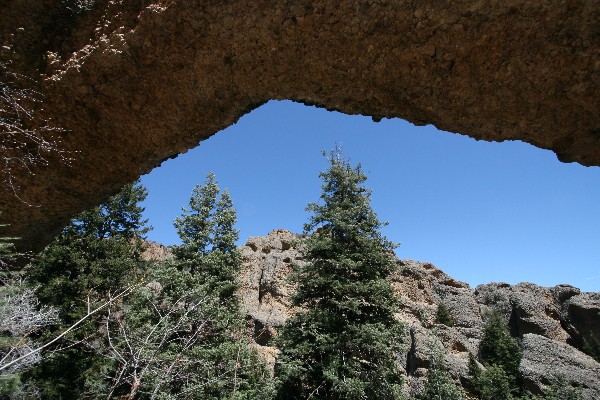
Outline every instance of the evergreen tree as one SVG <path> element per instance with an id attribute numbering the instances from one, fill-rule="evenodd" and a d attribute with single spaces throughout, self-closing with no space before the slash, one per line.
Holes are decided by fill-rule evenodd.
<path id="1" fill-rule="evenodd" d="M 511 336 L 507 325 L 503 318 L 497 311 L 493 311 L 489 316 L 484 327 L 484 331 L 482 340 L 480 344 L 479 356 L 484 365 L 489 366 L 495 365 L 503 369 L 510 381 L 512 386 L 516 387 L 519 376 L 519 367 L 522 357 L 522 353 L 516 340 Z"/>
<path id="2" fill-rule="evenodd" d="M 138 204 L 147 197 L 147 190 L 137 183 L 127 185 L 118 193 L 105 203 L 74 218 L 58 237 L 33 261 L 27 271 L 27 275 L 34 284 L 39 285 L 38 296 L 43 303 L 58 306 L 65 323 L 69 324 L 80 318 L 89 308 L 130 283 L 132 278 L 141 262 L 141 254 L 144 248 L 142 240 L 150 228 L 146 226 L 147 221 L 142 219 L 143 208 Z"/>
<path id="3" fill-rule="evenodd" d="M 229 194 L 227 190 L 220 191 L 214 175 L 210 172 L 204 185 L 197 185 L 194 189 L 189 204 L 189 209 L 183 209 L 183 214 L 175 220 L 174 224 L 182 241 L 182 245 L 174 247 L 173 251 L 178 261 L 179 268 L 196 275 L 200 282 L 208 284 L 211 289 L 219 293 L 224 301 L 228 302 L 233 301 L 232 305 L 235 310 L 238 306 L 233 297 L 236 286 L 235 281 L 241 267 L 241 257 L 235 243 L 238 238 L 238 232 L 234 227 L 236 220 L 236 214 Z"/>
<path id="4" fill-rule="evenodd" d="M 567 381 L 563 375 L 559 375 L 551 381 L 549 386 L 543 397 L 544 400 L 583 400 L 583 397 L 579 389 L 571 386 Z"/>
<path id="5" fill-rule="evenodd" d="M 395 357 L 401 346 L 402 326 L 393 318 L 398 302 L 389 283 L 386 279 L 396 267 L 393 258 L 394 245 L 379 233 L 382 225 L 370 205 L 370 191 L 362 186 L 366 178 L 360 167 L 353 167 L 333 151 L 329 157 L 330 167 L 320 175 L 324 183 L 320 203 L 310 203 L 307 208 L 312 214 L 304 232 L 313 234 L 307 239 L 306 266 L 296 268 L 293 278 L 298 285 L 292 303 L 301 310 L 288 320 L 281 333 L 279 340 L 280 353 L 275 368 L 278 384 L 277 399 L 304 399 L 309 398 L 332 399 L 400 399 L 401 375 Z"/>
<path id="6" fill-rule="evenodd" d="M 513 400 L 512 394 L 513 390 L 510 379 L 503 368 L 495 364 L 494 364 L 487 367 L 485 371 L 482 372 L 479 378 L 480 380 L 479 384 L 480 390 L 480 400 Z"/>
<path id="7" fill-rule="evenodd" d="M 442 351 L 435 351 L 430 358 L 430 366 L 427 373 L 427 381 L 423 390 L 416 398 L 420 400 L 463 400 L 464 396 L 462 391 L 452 380 L 444 361 Z"/>
<path id="8" fill-rule="evenodd" d="M 121 321 L 117 314 L 107 320 L 112 330 L 109 348 L 117 366 L 110 373 L 111 380 L 102 387 L 100 381 L 98 391 L 116 397 L 136 398 L 231 399 L 251 399 L 268 398 L 270 394 L 269 376 L 260 358 L 250 347 L 245 321 L 234 293 L 236 288 L 235 279 L 241 267 L 241 257 L 235 246 L 237 238 L 235 210 L 227 192 L 221 192 L 213 174 L 209 174 L 205 186 L 197 186 L 194 190 L 187 210 L 174 222 L 183 244 L 174 248 L 175 260 L 155 265 L 148 273 L 146 285 L 131 297 L 127 312 Z"/>
<path id="9" fill-rule="evenodd" d="M 55 307 L 59 312 L 60 322 L 52 329 L 47 329 L 42 336 L 43 341 L 51 340 L 66 328 L 87 315 L 89 311 L 108 301 L 117 293 L 139 280 L 137 272 L 143 268 L 141 257 L 143 249 L 143 236 L 149 229 L 142 217 L 143 208 L 138 204 L 146 198 L 147 191 L 138 183 L 127 185 L 105 203 L 76 217 L 50 245 L 37 257 L 33 260 L 26 272 L 32 284 L 38 288 L 37 295 L 42 303 Z M 44 397 L 60 399 L 78 399 L 90 396 L 89 382 L 93 377 L 101 375 L 106 366 L 105 360 L 97 356 L 97 345 L 103 339 L 98 328 L 101 323 L 100 315 L 94 315 L 86 324 L 75 331 L 57 346 L 67 348 L 58 352 L 56 348 L 49 349 L 41 363 L 28 373 L 29 378 L 35 380 Z"/>
<path id="10" fill-rule="evenodd" d="M 469 373 L 471 377 L 466 386 L 469 392 L 482 400 L 511 400 L 521 392 L 519 370 L 522 354 L 517 342 L 510 334 L 508 327 L 503 318 L 497 311 L 493 311 L 488 317 L 484 329 L 483 337 L 480 344 L 479 358 L 486 369 L 481 369 L 472 354 L 469 355 Z"/>
<path id="11" fill-rule="evenodd" d="M 436 315 L 436 323 L 438 324 L 442 324 L 450 327 L 454 325 L 454 322 L 448 309 L 444 303 L 442 302 L 441 301 L 438 305 Z"/>
<path id="12" fill-rule="evenodd" d="M 481 390 L 480 384 L 482 383 L 480 379 L 482 371 L 474 355 L 469 352 L 468 361 L 468 372 L 469 377 L 466 382 L 464 386 L 467 392 L 475 396 L 480 394 Z"/>

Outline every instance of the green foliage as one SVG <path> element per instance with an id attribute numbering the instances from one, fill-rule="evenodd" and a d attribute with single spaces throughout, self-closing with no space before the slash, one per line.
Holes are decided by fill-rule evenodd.
<path id="1" fill-rule="evenodd" d="M 37 295 L 43 303 L 57 307 L 61 321 L 52 329 L 47 329 L 42 336 L 43 341 L 49 341 L 98 306 L 105 303 L 115 295 L 139 280 L 138 272 L 145 268 L 140 256 L 144 248 L 142 238 L 149 229 L 142 217 L 143 208 L 138 205 L 146 196 L 146 190 L 139 184 L 128 185 L 102 205 L 80 214 L 63 231 L 31 264 L 27 271 L 30 281 L 38 288 Z M 101 314 L 97 314 L 87 320 L 85 325 L 75 331 L 44 356 L 44 361 L 28 373 L 29 378 L 34 380 L 45 398 L 82 399 L 88 395 L 87 381 L 105 368 L 106 360 L 97 356 L 95 347 L 102 337 L 98 327 L 102 322 Z M 67 348 L 57 352 L 53 351 L 63 347 Z"/>
<path id="2" fill-rule="evenodd" d="M 477 363 L 474 356 L 470 353 L 469 362 L 469 373 L 471 377 L 466 386 L 467 390 L 481 400 L 510 400 L 520 392 L 519 367 L 522 358 L 522 354 L 517 342 L 510 334 L 508 327 L 502 317 L 497 311 L 493 311 L 488 317 L 484 329 L 483 337 L 480 344 L 479 357 L 486 369 L 482 370 Z"/>
<path id="3" fill-rule="evenodd" d="M 54 304 L 61 310 L 62 324 L 46 334 L 50 337 L 84 316 L 98 304 L 107 304 L 105 311 L 89 319 L 84 327 L 68 337 L 71 347 L 47 355 L 45 361 L 31 372 L 30 378 L 36 382 L 44 397 L 62 399 L 126 397 L 132 399 L 156 398 L 213 399 L 254 399 L 270 397 L 269 376 L 259 356 L 249 348 L 245 322 L 234 293 L 236 287 L 235 280 L 241 266 L 241 257 L 234 244 L 237 238 L 235 210 L 227 192 L 221 193 L 211 173 L 204 187 L 195 187 L 189 210 L 174 222 L 184 243 L 175 249 L 176 259 L 165 263 L 142 262 L 141 254 L 144 247 L 141 239 L 147 231 L 138 202 L 145 198 L 145 190 L 138 185 L 130 185 L 101 206 L 80 215 L 46 251 L 31 265 L 30 274 L 42 286 L 38 292 L 47 303 Z M 139 287 L 123 302 L 109 302 L 113 297 L 133 284 Z"/>
<path id="4" fill-rule="evenodd" d="M 479 355 L 480 359 L 484 365 L 489 366 L 495 365 L 503 369 L 510 381 L 512 386 L 516 386 L 519 375 L 519 367 L 522 357 L 522 353 L 516 340 L 510 334 L 508 327 L 503 318 L 497 311 L 493 311 L 489 316 L 484 327 L 484 332 L 482 340 L 480 344 Z"/>
<path id="5" fill-rule="evenodd" d="M 559 375 L 551 381 L 547 390 L 544 394 L 543 399 L 546 400 L 583 400 L 581 392 L 578 388 L 572 387 L 567 381 L 563 375 Z"/>
<path id="6" fill-rule="evenodd" d="M 219 197 L 220 190 L 213 173 L 209 173 L 204 185 L 198 185 L 194 188 L 189 203 L 189 209 L 183 209 L 183 215 L 177 218 L 174 223 L 183 244 L 174 248 L 174 254 L 180 259 L 184 260 L 206 255 L 215 250 L 219 250 L 223 252 L 231 252 L 235 250 L 235 243 L 238 238 L 238 232 L 234 227 L 236 220 L 236 214 L 228 192 L 224 190 Z"/>
<path id="7" fill-rule="evenodd" d="M 468 362 L 468 372 L 469 378 L 466 382 L 464 386 L 467 391 L 468 392 L 473 395 L 478 395 L 481 391 L 480 382 L 481 382 L 480 378 L 481 376 L 482 370 L 479 366 L 475 357 L 472 353 L 469 353 Z"/>
<path id="8" fill-rule="evenodd" d="M 507 375 L 503 368 L 497 365 L 492 365 L 480 374 L 478 384 L 480 388 L 480 400 L 512 400 L 512 391 L 510 379 Z"/>
<path id="9" fill-rule="evenodd" d="M 92 307 L 132 282 L 137 270 L 142 263 L 141 254 L 144 248 L 142 239 L 149 229 L 145 225 L 147 221 L 142 219 L 143 208 L 139 204 L 148 195 L 144 187 L 138 183 L 127 185 L 105 203 L 76 217 L 31 265 L 27 272 L 30 279 L 39 286 L 38 295 L 42 302 L 57 306 L 65 323 L 70 324 L 83 316 Z"/>
<path id="10" fill-rule="evenodd" d="M 235 244 L 238 238 L 238 232 L 234 227 L 236 220 L 236 214 L 229 193 L 225 190 L 221 192 L 215 179 L 214 174 L 210 173 L 204 185 L 199 185 L 194 188 L 189 204 L 189 209 L 183 209 L 183 215 L 177 218 L 174 223 L 183 244 L 173 249 L 180 268 L 187 270 L 194 274 L 198 273 L 198 277 L 202 283 L 207 283 L 214 290 L 220 293 L 223 299 L 231 299 L 236 288 L 235 282 L 241 263 L 240 255 Z"/>
<path id="11" fill-rule="evenodd" d="M 61 236 L 73 239 L 103 239 L 110 238 L 131 240 L 142 238 L 151 228 L 146 226 L 147 220 L 142 219 L 143 208 L 139 204 L 147 197 L 147 191 L 140 183 L 136 182 L 125 186 L 116 194 L 99 206 L 78 215 L 64 231 Z"/>
<path id="12" fill-rule="evenodd" d="M 438 305 L 436 313 L 436 323 L 438 324 L 442 324 L 451 327 L 455 324 L 450 313 L 448 309 L 444 303 L 440 302 Z"/>
<path id="13" fill-rule="evenodd" d="M 403 327 L 393 318 L 398 302 L 389 283 L 386 279 L 395 268 L 392 251 L 395 246 L 381 235 L 380 229 L 383 225 L 370 207 L 370 192 L 361 185 L 367 179 L 360 167 L 354 167 L 332 152 L 328 169 L 320 175 L 324 182 L 320 203 L 310 203 L 307 208 L 312 214 L 304 232 L 313 234 L 307 239 L 306 266 L 296 266 L 292 278 L 298 285 L 292 302 L 302 310 L 289 319 L 281 332 L 278 342 L 281 351 L 274 369 L 278 380 L 277 399 L 304 399 L 308 398 L 337 399 L 400 399 L 401 375 L 394 356 L 400 350 Z"/>
<path id="14" fill-rule="evenodd" d="M 430 367 L 427 374 L 427 382 L 422 392 L 418 394 L 417 399 L 420 400 L 464 400 L 464 395 L 460 387 L 453 382 L 444 361 L 442 351 L 434 351 L 430 358 Z"/>
<path id="15" fill-rule="evenodd" d="M 174 222 L 184 244 L 174 249 L 176 260 L 158 264 L 148 271 L 145 285 L 128 299 L 127 309 L 123 317 L 116 313 L 110 314 L 105 324 L 112 340 L 103 342 L 103 353 L 112 355 L 113 364 L 108 370 L 109 380 L 96 380 L 93 386 L 104 396 L 133 398 L 236 399 L 257 399 L 270 397 L 271 387 L 267 371 L 258 355 L 250 349 L 245 320 L 234 295 L 235 279 L 241 267 L 241 258 L 235 246 L 237 232 L 233 226 L 236 220 L 235 210 L 227 192 L 221 193 L 212 173 L 204 186 L 197 186 L 193 191 L 189 209 Z"/>
<path id="16" fill-rule="evenodd" d="M 510 378 L 506 373 L 503 368 L 497 365 L 491 365 L 484 369 L 480 368 L 474 356 L 469 353 L 469 362 L 468 366 L 470 378 L 465 386 L 469 393 L 480 400 L 511 400 L 516 399 L 513 397 L 514 387 Z"/>
<path id="17" fill-rule="evenodd" d="M 105 397 L 146 398 L 220 399 L 224 398 L 241 399 L 269 398 L 268 374 L 257 354 L 248 345 L 245 322 L 241 314 L 224 305 L 219 297 L 195 274 L 180 269 L 175 262 L 156 265 L 148 275 L 149 283 L 136 292 L 129 300 L 128 308 L 123 319 L 117 314 L 112 315 L 107 324 L 112 340 L 104 343 L 104 354 L 118 354 L 109 373 L 110 379 L 96 381 L 96 390 Z"/>

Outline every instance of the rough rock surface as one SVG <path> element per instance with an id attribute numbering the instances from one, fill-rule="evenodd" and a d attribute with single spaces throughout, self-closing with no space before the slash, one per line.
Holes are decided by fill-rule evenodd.
<path id="1" fill-rule="evenodd" d="M 406 324 L 405 353 L 399 357 L 406 374 L 406 391 L 409 395 L 417 392 L 423 385 L 430 363 L 431 352 L 443 348 L 450 373 L 457 382 L 464 382 L 468 374 L 468 353 L 478 354 L 485 314 L 493 308 L 498 309 L 506 318 L 515 336 L 522 340 L 524 356 L 521 367 L 527 385 L 533 392 L 541 392 L 558 371 L 563 374 L 569 383 L 582 388 L 585 400 L 600 399 L 600 364 L 574 347 L 581 345 L 580 338 L 583 333 L 597 333 L 600 326 L 600 293 L 580 293 L 580 289 L 567 285 L 560 285 L 547 289 L 527 282 L 512 286 L 504 283 L 492 283 L 478 286 L 474 291 L 468 284 L 457 281 L 429 263 L 398 259 L 398 270 L 389 278 L 402 303 L 398 318 Z M 302 237 L 283 230 L 276 230 L 263 237 L 253 237 L 241 248 L 245 266 L 240 278 L 241 288 L 239 294 L 244 309 L 254 326 L 254 339 L 267 360 L 273 364 L 277 349 L 273 347 L 272 339 L 277 330 L 294 311 L 289 302 L 293 287 L 287 279 L 293 263 L 302 263 Z M 455 322 L 452 327 L 434 323 L 437 306 L 443 301 Z"/>
<path id="2" fill-rule="evenodd" d="M 542 392 L 545 385 L 560 374 L 573 386 L 581 388 L 584 399 L 600 399 L 600 364 L 590 357 L 571 346 L 556 341 L 546 337 L 534 334 L 525 334 L 521 343 L 523 353 L 523 357 L 520 368 L 525 385 L 536 394 Z"/>
<path id="3" fill-rule="evenodd" d="M 283 325 L 291 312 L 291 306 L 289 298 L 293 291 L 293 286 L 285 281 L 292 269 L 292 263 L 301 262 L 301 255 L 296 246 L 292 247 L 299 240 L 298 236 L 286 231 L 277 230 L 271 232 L 265 237 L 251 237 L 242 248 L 242 255 L 244 264 L 252 268 L 245 268 L 241 277 L 241 296 L 242 304 L 247 313 L 266 327 L 277 327 Z"/>
<path id="4" fill-rule="evenodd" d="M 514 286 L 503 283 L 492 283 L 478 286 L 474 291 L 478 301 L 485 306 L 497 308 L 508 319 L 513 336 L 521 336 L 528 333 L 532 333 L 545 336 L 558 341 L 565 342 L 570 339 L 570 335 L 563 329 L 561 318 L 561 302 L 553 296 L 553 290 L 529 283 L 521 283 Z"/>
<path id="5" fill-rule="evenodd" d="M 170 0 L 5 0 L 0 3 L 0 64 L 19 75 L 9 75 L 16 85 L 30 86 L 38 91 L 44 102 L 23 105 L 36 113 L 25 125 L 33 130 L 47 124 L 65 129 L 62 147 L 72 159 L 70 166 L 60 162 L 56 154 L 45 154 L 48 164 L 11 170 L 18 199 L 5 187 L 0 193 L 0 210 L 11 235 L 22 237 L 22 249 L 41 249 L 74 213 L 90 208 L 142 174 L 232 124 L 244 114 L 271 99 L 289 99 L 347 113 L 405 119 L 416 124 L 433 124 L 441 129 L 491 141 L 520 140 L 554 151 L 561 160 L 600 166 L 600 1 L 541 2 L 537 0 L 480 1 L 326 1 L 302 0 L 287 2 L 275 0 L 204 1 Z"/>
<path id="6" fill-rule="evenodd" d="M 570 334 L 573 339 L 573 343 L 577 345 L 582 345 L 583 339 L 591 335 L 600 338 L 600 293 L 582 293 L 572 297 L 563 304 L 561 310 L 561 317 L 564 322 L 566 331 Z"/>
<path id="7" fill-rule="evenodd" d="M 567 285 L 559 285 L 552 288 L 546 288 L 530 283 L 522 283 L 512 286 L 505 283 L 492 283 L 478 286 L 475 290 L 475 295 L 478 302 L 487 307 L 493 307 L 502 312 L 509 322 L 513 335 L 520 336 L 530 333 L 541 335 L 557 341 L 581 347 L 583 340 L 591 334 L 600 339 L 600 293 L 580 293 L 580 289 Z"/>

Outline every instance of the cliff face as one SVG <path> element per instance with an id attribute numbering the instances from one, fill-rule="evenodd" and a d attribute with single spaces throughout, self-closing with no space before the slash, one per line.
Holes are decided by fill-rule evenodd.
<path id="1" fill-rule="evenodd" d="M 119 0 L 5 0 L 0 3 L 0 62 L 2 81 L 35 89 L 40 101 L 22 105 L 34 113 L 23 122 L 26 129 L 55 135 L 70 164 L 62 162 L 60 154 L 49 152 L 39 165 L 15 165 L 10 171 L 14 192 L 6 188 L 0 192 L 2 222 L 11 224 L 8 235 L 22 237 L 22 249 L 41 249 L 74 213 L 89 209 L 165 160 L 189 149 L 270 99 L 289 99 L 354 114 L 406 119 L 416 124 L 433 124 L 441 129 L 489 141 L 521 140 L 555 152 L 561 160 L 600 166 L 600 114 L 597 109 L 600 84 L 600 3 L 595 1 L 542 2 L 535 0 L 486 1 L 326 1 L 302 0 L 286 2 L 275 0 L 204 1 L 168 0 L 125 1 Z M 34 153 L 38 144 L 25 140 L 26 146 L 17 148 Z M 44 131 L 48 125 L 62 131 Z"/>
<path id="2" fill-rule="evenodd" d="M 547 288 L 524 282 L 513 286 L 503 283 L 491 283 L 472 289 L 468 284 L 457 281 L 429 263 L 398 260 L 398 271 L 389 279 L 403 304 L 397 317 L 406 323 L 405 353 L 401 357 L 406 375 L 406 393 L 414 393 L 422 386 L 429 364 L 429 356 L 432 348 L 437 346 L 446 350 L 446 361 L 453 377 L 463 383 L 467 374 L 468 353 L 477 353 L 484 323 L 483 315 L 492 308 L 499 310 L 506 319 L 515 337 L 519 338 L 523 352 L 523 359 L 520 367 L 525 383 L 530 390 L 539 393 L 557 372 L 562 373 L 570 384 L 581 388 L 585 399 L 600 399 L 600 364 L 579 350 L 584 337 L 592 333 L 600 338 L 600 293 L 582 293 L 575 287 L 564 285 Z M 301 237 L 278 229 L 265 237 L 252 237 L 242 249 L 245 268 L 240 278 L 241 286 L 239 294 L 243 308 L 254 323 L 254 336 L 257 346 L 272 364 L 277 351 L 272 345 L 272 337 L 277 334 L 277 330 L 294 311 L 289 302 L 289 295 L 294 289 L 286 279 L 293 263 L 302 263 Z M 455 325 L 451 327 L 434 323 L 437 305 L 442 302 L 448 307 Z"/>

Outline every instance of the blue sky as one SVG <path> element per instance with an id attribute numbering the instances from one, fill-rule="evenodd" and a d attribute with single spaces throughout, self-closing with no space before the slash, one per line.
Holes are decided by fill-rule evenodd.
<path id="1" fill-rule="evenodd" d="M 528 281 L 547 286 L 566 282 L 587 291 L 600 291 L 600 168 L 560 163 L 553 153 L 521 142 L 489 143 L 438 130 L 431 126 L 418 127 L 397 118 L 374 123 L 369 117 L 345 115 L 287 101 L 272 101 L 240 119 L 238 123 L 218 133 L 185 154 L 164 163 L 142 179 L 149 192 L 145 213 L 154 229 L 148 238 L 166 245 L 179 243 L 172 222 L 189 200 L 193 186 L 204 182 L 207 173 L 213 170 L 221 187 L 229 189 L 237 210 L 241 244 L 250 236 L 264 235 L 277 228 L 300 232 L 307 219 L 306 204 L 318 200 L 321 182 L 317 175 L 329 165 L 320 150 L 331 150 L 338 142 L 353 163 L 360 162 L 368 176 L 366 185 L 373 190 L 372 205 L 381 220 L 390 222 L 384 232 L 390 240 L 402 244 L 396 251 L 399 258 L 431 262 L 455 278 L 473 285 L 495 281 L 514 283 Z"/>

